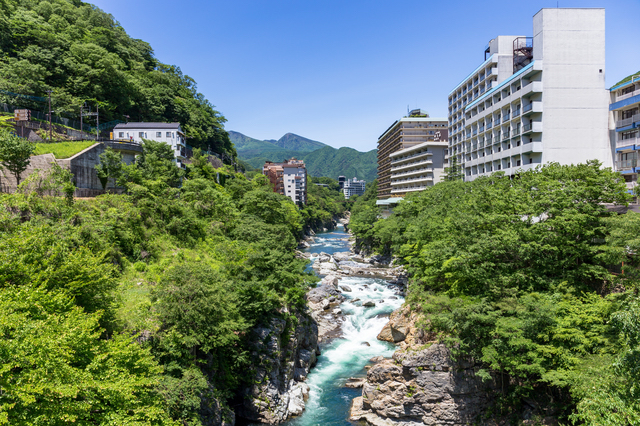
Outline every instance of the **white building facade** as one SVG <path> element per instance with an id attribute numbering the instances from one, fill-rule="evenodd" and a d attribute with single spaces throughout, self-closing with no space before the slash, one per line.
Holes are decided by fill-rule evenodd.
<path id="1" fill-rule="evenodd" d="M 424 190 L 438 182 L 442 179 L 446 165 L 445 159 L 448 145 L 445 141 L 440 142 L 431 141 L 418 144 L 395 152 L 389 155 L 391 167 L 391 197 L 403 197 L 409 193 Z"/>
<path id="2" fill-rule="evenodd" d="M 639 168 L 638 164 L 638 152 L 640 148 L 640 73 L 628 77 L 620 83 L 610 89 L 611 101 L 609 108 L 611 112 L 611 141 L 615 149 L 616 169 L 624 176 L 628 189 L 631 193 L 637 185 Z"/>
<path id="3" fill-rule="evenodd" d="M 344 182 L 343 187 L 343 191 L 344 195 L 347 200 L 352 196 L 357 195 L 359 196 L 364 194 L 366 185 L 366 182 L 363 180 L 359 180 L 355 177 L 352 179 L 348 179 Z"/>
<path id="4" fill-rule="evenodd" d="M 306 168 L 303 160 L 290 159 L 284 163 L 279 163 L 283 169 L 283 173 L 284 195 L 288 196 L 297 205 L 306 205 L 307 201 L 307 177 Z"/>
<path id="5" fill-rule="evenodd" d="M 178 166 L 184 168 L 184 161 L 186 158 L 186 138 L 179 123 L 142 122 L 119 123 L 113 128 L 112 140 L 141 143 L 143 139 L 153 140 L 159 142 L 163 142 L 171 146 Z"/>
<path id="6" fill-rule="evenodd" d="M 608 93 L 605 88 L 605 9 L 541 9 L 533 18 L 533 37 L 517 36 L 500 36 L 490 41 L 485 50 L 485 61 L 449 93 L 449 154 L 461 167 L 466 181 L 498 171 L 510 175 L 547 163 L 576 164 L 598 158 L 606 168 L 614 164 L 608 132 Z"/>

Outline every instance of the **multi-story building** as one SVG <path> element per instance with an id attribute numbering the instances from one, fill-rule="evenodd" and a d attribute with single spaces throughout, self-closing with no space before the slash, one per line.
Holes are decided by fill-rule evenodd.
<path id="1" fill-rule="evenodd" d="M 178 166 L 184 168 L 184 160 L 187 158 L 185 133 L 183 132 L 179 123 L 142 122 L 118 123 L 114 128 L 112 134 L 112 140 L 141 143 L 143 139 L 153 140 L 159 142 L 163 142 L 171 146 Z"/>
<path id="2" fill-rule="evenodd" d="M 389 155 L 391 168 L 391 189 L 390 193 L 392 197 L 402 197 L 411 192 L 420 191 L 424 190 L 433 185 L 441 180 L 446 166 L 446 155 L 448 143 L 444 141 L 430 141 L 399 150 Z"/>
<path id="3" fill-rule="evenodd" d="M 366 182 L 363 180 L 359 180 L 355 177 L 352 179 L 348 179 L 344 182 L 343 187 L 343 191 L 344 195 L 347 200 L 352 196 L 357 195 L 363 195 L 365 191 Z"/>
<path id="4" fill-rule="evenodd" d="M 640 167 L 638 167 L 638 152 L 640 148 L 640 72 L 626 78 L 610 89 L 611 99 L 610 109 L 612 121 L 611 138 L 612 145 L 615 149 L 616 170 L 624 176 L 628 189 L 631 193 L 637 184 Z"/>
<path id="5" fill-rule="evenodd" d="M 533 37 L 519 36 L 500 36 L 490 41 L 484 52 L 485 60 L 449 93 L 449 154 L 462 168 L 466 181 L 498 171 L 503 171 L 508 175 L 546 163 L 575 164 L 598 158 L 605 166 L 612 166 L 612 156 L 607 131 L 608 117 L 605 84 L 605 9 L 556 9 L 541 9 L 533 18 Z"/>
<path id="6" fill-rule="evenodd" d="M 305 166 L 303 160 L 298 160 L 293 158 L 282 163 L 274 163 L 267 161 L 263 167 L 263 174 L 267 176 L 274 187 L 274 191 L 290 198 L 297 205 L 305 205 L 307 200 L 307 175 Z"/>
<path id="7" fill-rule="evenodd" d="M 392 158 L 391 155 L 399 151 L 418 146 L 426 147 L 425 142 L 430 147 L 439 149 L 441 144 L 443 158 L 440 162 L 444 168 L 446 144 L 439 143 L 447 140 L 447 120 L 443 118 L 430 118 L 426 112 L 418 109 L 410 112 L 408 116 L 394 122 L 378 139 L 378 199 L 385 199 L 396 196 L 395 193 L 403 193 L 403 191 L 393 192 L 392 181 L 392 173 L 394 177 L 394 186 L 401 187 L 406 187 L 407 181 L 399 182 L 399 180 L 411 178 L 420 184 L 415 186 L 430 186 L 437 182 L 434 178 L 434 165 L 430 160 L 417 163 L 405 158 L 404 153 L 398 158 Z M 431 156 L 435 153 L 433 149 L 427 149 L 423 151 L 425 156 Z M 441 173 L 441 169 L 435 173 Z"/>

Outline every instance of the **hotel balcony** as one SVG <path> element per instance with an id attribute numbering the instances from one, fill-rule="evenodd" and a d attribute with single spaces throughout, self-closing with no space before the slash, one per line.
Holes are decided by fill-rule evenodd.
<path id="1" fill-rule="evenodd" d="M 638 95 L 640 95 L 640 89 L 638 89 L 632 92 L 622 95 L 618 96 L 617 95 L 614 102 L 618 102 L 632 97 Z"/>
<path id="2" fill-rule="evenodd" d="M 421 168 L 401 173 L 393 174 L 391 175 L 391 179 L 408 176 L 420 174 L 429 172 L 433 172 L 433 168 L 431 167 L 427 167 L 425 168 Z"/>
<path id="3" fill-rule="evenodd" d="M 398 164 L 416 157 L 429 156 L 433 155 L 432 151 L 425 151 L 407 156 L 400 157 L 396 159 L 391 159 L 390 163 L 391 165 Z"/>
<path id="4" fill-rule="evenodd" d="M 431 186 L 418 186 L 418 187 L 398 188 L 391 190 L 391 194 L 398 193 L 403 193 L 419 191 L 425 190 Z"/>
<path id="5" fill-rule="evenodd" d="M 636 135 L 635 137 L 617 140 L 616 145 L 616 150 L 630 149 L 634 149 L 636 145 L 640 145 L 640 136 Z"/>
<path id="6" fill-rule="evenodd" d="M 635 114 L 634 116 L 621 120 L 616 121 L 616 129 L 624 128 L 630 126 L 634 123 L 640 123 L 640 114 Z"/>
<path id="7" fill-rule="evenodd" d="M 406 185 L 406 184 L 417 183 L 423 183 L 431 181 L 433 181 L 433 176 L 419 176 L 419 177 L 408 179 L 406 179 L 391 181 L 391 186 Z"/>
<path id="8" fill-rule="evenodd" d="M 531 103 L 524 105 L 522 115 L 525 116 L 535 113 L 542 113 L 543 111 L 542 101 L 532 101 Z"/>
<path id="9" fill-rule="evenodd" d="M 411 168 L 422 165 L 428 165 L 432 164 L 432 160 L 430 159 L 424 159 L 426 160 L 412 162 L 412 163 L 405 164 L 395 167 L 391 167 L 391 172 L 410 169 Z"/>
<path id="10" fill-rule="evenodd" d="M 543 89 L 543 83 L 539 81 L 533 81 L 531 82 L 530 82 L 522 88 L 522 95 L 520 96 L 524 97 L 535 93 L 542 93 Z"/>
<path id="11" fill-rule="evenodd" d="M 616 164 L 616 170 L 619 171 L 627 170 L 631 170 L 637 167 L 637 159 L 630 159 L 632 160 L 627 160 L 617 161 Z"/>
<path id="12" fill-rule="evenodd" d="M 532 122 L 528 124 L 524 124 L 522 128 L 522 133 L 523 135 L 531 133 L 538 133 L 542 132 L 542 122 Z"/>

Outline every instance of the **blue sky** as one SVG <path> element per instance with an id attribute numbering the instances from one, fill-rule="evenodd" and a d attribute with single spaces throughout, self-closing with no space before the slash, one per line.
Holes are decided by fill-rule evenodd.
<path id="1" fill-rule="evenodd" d="M 336 147 L 347 146 L 363 151 L 376 148 L 377 139 L 394 120 L 406 114 L 407 106 L 427 110 L 432 117 L 446 117 L 447 93 L 482 61 L 484 46 L 496 35 L 532 35 L 532 15 L 544 7 L 556 7 L 557 1 L 424 1 L 405 2 L 369 0 L 225 0 L 221 1 L 167 0 L 93 0 L 94 4 L 114 16 L 131 36 L 149 42 L 162 62 L 180 66 L 183 72 L 196 80 L 199 89 L 228 120 L 225 127 L 259 139 L 277 139 L 289 131 Z M 640 70 L 640 57 L 638 53 L 640 0 L 561 1 L 559 7 L 606 7 L 607 88 L 626 76 Z"/>

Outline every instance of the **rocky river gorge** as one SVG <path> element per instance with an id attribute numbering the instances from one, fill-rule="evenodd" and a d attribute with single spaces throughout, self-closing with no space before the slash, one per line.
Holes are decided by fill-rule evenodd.
<path id="1" fill-rule="evenodd" d="M 303 245 L 305 249 L 297 254 L 310 260 L 310 266 L 321 276 L 321 282 L 307 294 L 309 308 L 305 313 L 296 313 L 295 330 L 285 321 L 273 321 L 270 325 L 254 330 L 256 354 L 261 354 L 254 385 L 246 390 L 241 416 L 254 422 L 292 426 L 341 425 L 352 423 L 377 426 L 460 425 L 472 423 L 487 405 L 493 382 L 483 383 L 474 375 L 479 367 L 471 362 L 453 362 L 445 346 L 434 342 L 416 325 L 416 315 L 403 306 L 406 282 L 403 269 L 384 259 L 364 257 L 350 250 L 349 235 L 340 223 L 336 229 L 310 236 Z"/>

